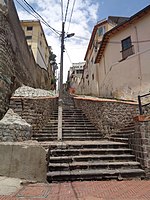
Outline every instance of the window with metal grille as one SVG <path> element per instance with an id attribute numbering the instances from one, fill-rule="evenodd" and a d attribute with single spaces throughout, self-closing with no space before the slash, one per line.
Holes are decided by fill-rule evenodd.
<path id="1" fill-rule="evenodd" d="M 133 54 L 134 54 L 134 46 L 132 44 L 131 37 L 130 36 L 121 41 L 122 47 L 122 52 L 121 50 L 122 54 L 122 58 L 125 59 L 129 56 Z"/>

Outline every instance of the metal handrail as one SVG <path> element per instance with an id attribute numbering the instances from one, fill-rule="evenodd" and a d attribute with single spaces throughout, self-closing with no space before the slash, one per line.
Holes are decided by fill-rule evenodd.
<path id="1" fill-rule="evenodd" d="M 148 96 L 150 96 L 150 93 L 149 93 L 142 95 L 138 95 L 138 99 L 139 107 L 140 115 L 143 115 L 143 111 L 142 107 L 144 107 L 148 105 L 150 105 L 150 103 L 147 103 L 142 105 L 141 98 Z"/>

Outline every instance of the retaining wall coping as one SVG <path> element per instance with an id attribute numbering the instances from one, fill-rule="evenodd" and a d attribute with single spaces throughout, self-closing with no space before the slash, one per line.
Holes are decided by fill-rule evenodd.
<path id="1" fill-rule="evenodd" d="M 18 96 L 16 97 L 11 97 L 11 99 L 55 99 L 56 98 L 57 100 L 58 96 L 49 96 L 39 97 L 41 96 L 37 97 L 28 97 Z"/>
<path id="2" fill-rule="evenodd" d="M 135 116 L 133 119 L 135 120 L 133 121 L 142 122 L 150 121 L 150 116 L 141 115 L 137 115 L 139 116 Z"/>
<path id="3" fill-rule="evenodd" d="M 118 100 L 114 99 L 107 99 L 92 97 L 87 97 L 75 96 L 77 97 L 73 97 L 78 100 L 94 101 L 97 102 L 95 101 L 100 102 L 108 102 L 117 103 L 128 104 L 137 106 L 139 104 L 137 102 L 125 101 Z"/>

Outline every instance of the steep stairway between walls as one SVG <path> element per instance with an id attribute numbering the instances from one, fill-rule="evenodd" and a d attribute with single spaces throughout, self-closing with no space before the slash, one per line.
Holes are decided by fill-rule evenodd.
<path id="1" fill-rule="evenodd" d="M 48 165 L 47 180 L 50 182 L 85 180 L 99 180 L 114 179 L 121 180 L 125 178 L 129 179 L 136 178 L 143 178 L 145 174 L 143 169 L 140 168 L 140 163 L 136 161 L 131 149 L 129 147 L 126 138 L 124 141 L 124 134 L 128 134 L 128 132 L 133 131 L 132 126 L 127 128 L 127 130 L 123 130 L 115 135 L 112 135 L 110 139 L 104 139 L 102 133 L 94 127 L 94 125 L 90 122 L 82 111 L 74 106 L 74 102 L 72 97 L 66 93 L 63 98 L 63 137 L 62 141 L 57 141 L 57 134 L 58 112 L 54 111 L 47 125 L 43 127 L 43 129 L 38 131 L 37 134 L 33 135 L 33 139 L 39 141 L 44 147 L 49 149 L 48 159 L 49 161 Z"/>

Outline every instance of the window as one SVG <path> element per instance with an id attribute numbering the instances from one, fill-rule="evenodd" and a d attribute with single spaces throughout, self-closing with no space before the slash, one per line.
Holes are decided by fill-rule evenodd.
<path id="1" fill-rule="evenodd" d="M 32 36 L 26 36 L 26 38 L 25 36 L 26 40 L 31 40 L 32 38 Z"/>
<path id="2" fill-rule="evenodd" d="M 40 41 L 40 46 L 42 46 L 42 41 Z"/>
<path id="3" fill-rule="evenodd" d="M 92 74 L 92 80 L 94 80 L 94 74 Z"/>
<path id="4" fill-rule="evenodd" d="M 83 70 L 76 70 L 76 74 L 82 74 L 83 72 Z"/>
<path id="5" fill-rule="evenodd" d="M 122 52 L 121 50 L 122 54 L 122 58 L 125 59 L 129 56 L 133 54 L 134 54 L 134 49 L 132 44 L 131 37 L 127 37 L 127 38 L 121 41 L 122 47 Z"/>
<path id="6" fill-rule="evenodd" d="M 105 34 L 106 30 L 105 31 L 105 26 L 103 26 L 99 28 L 98 31 L 98 36 L 101 36 Z"/>
<path id="7" fill-rule="evenodd" d="M 33 29 L 33 27 L 31 26 L 27 26 L 27 31 L 32 31 Z"/>

